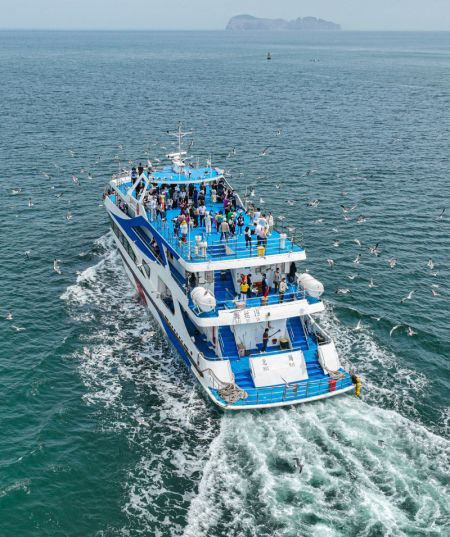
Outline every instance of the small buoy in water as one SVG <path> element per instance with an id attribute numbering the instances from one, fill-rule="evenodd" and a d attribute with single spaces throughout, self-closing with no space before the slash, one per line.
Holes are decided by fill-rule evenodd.
<path id="1" fill-rule="evenodd" d="M 269 51 L 267 54 L 267 60 L 271 60 L 272 58 L 271 54 Z"/>

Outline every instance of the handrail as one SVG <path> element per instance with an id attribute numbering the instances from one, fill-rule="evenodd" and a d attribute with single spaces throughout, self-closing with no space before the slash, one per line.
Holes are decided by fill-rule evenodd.
<path id="1" fill-rule="evenodd" d="M 230 383 L 222 381 L 222 380 L 217 377 L 213 370 L 209 368 L 204 368 L 206 369 L 200 370 L 201 375 L 202 374 L 207 373 L 213 381 L 213 389 L 218 389 L 214 387 L 214 382 L 216 382 L 219 387 L 219 389 L 227 386 L 231 384 L 232 385 L 237 385 L 233 382 L 230 382 Z"/>
<path id="2" fill-rule="evenodd" d="M 342 379 L 333 379 L 329 377 L 324 377 L 318 380 L 299 381 L 299 382 L 269 387 L 253 388 L 244 388 L 248 396 L 245 401 L 241 401 L 240 405 L 268 404 L 283 401 L 305 399 L 309 397 L 313 397 L 326 394 L 332 391 L 339 391 L 352 385 L 353 383 L 347 372 Z"/>

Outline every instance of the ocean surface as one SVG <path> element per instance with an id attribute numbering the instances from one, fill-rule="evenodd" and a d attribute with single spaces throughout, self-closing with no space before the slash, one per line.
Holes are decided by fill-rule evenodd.
<path id="1" fill-rule="evenodd" d="M 0 32 L 0 185 L 1 199 L 0 278 L 0 536 L 315 537 L 450 536 L 449 456 L 450 256 L 450 33 L 367 33 L 249 34 L 178 32 Z M 333 336 L 344 363 L 362 377 L 362 399 L 351 395 L 306 405 L 267 411 L 224 413 L 213 407 L 133 292 L 114 247 L 101 199 L 107 180 L 123 166 L 162 157 L 172 146 L 165 132 L 181 122 L 194 132 L 192 154 L 226 169 L 241 192 L 255 188 L 255 200 L 302 234 L 309 258 L 303 265 L 325 283 L 327 309 L 320 321 Z M 378 242 L 382 253 L 377 258 L 367 250 Z M 60 259 L 61 275 L 53 271 L 53 259 Z M 297 472 L 294 456 L 305 464 L 302 473 Z M 314 209 L 307 205 L 313 198 L 321 201 Z M 346 295 L 336 293 L 338 287 L 352 290 Z M 400 302 L 413 289 L 413 299 Z"/>

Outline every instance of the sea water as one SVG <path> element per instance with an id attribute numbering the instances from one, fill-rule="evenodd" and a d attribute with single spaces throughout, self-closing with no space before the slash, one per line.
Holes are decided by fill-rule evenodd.
<path id="1" fill-rule="evenodd" d="M 1 317 L 12 311 L 13 321 L 1 320 L 0 535 L 5 536 L 286 536 L 435 536 L 449 534 L 449 355 L 450 200 L 448 147 L 450 140 L 450 33 L 363 33 L 251 34 L 179 32 L 1 32 L 0 36 L 1 170 Z M 111 175 L 129 164 L 162 158 L 172 147 L 165 132 L 181 122 L 193 132 L 192 156 L 225 168 L 241 192 L 256 190 L 253 202 L 283 219 L 289 233 L 302 234 L 309 258 L 302 264 L 325 284 L 327 310 L 320 322 L 334 337 L 343 362 L 362 377 L 362 399 L 349 395 L 298 407 L 226 414 L 212 406 L 138 299 L 125 276 L 100 198 Z M 370 255 L 368 248 L 379 242 L 380 256 Z M 53 259 L 60 259 L 61 275 L 53 271 Z M 311 199 L 320 199 L 318 207 L 307 207 Z M 351 289 L 345 296 L 335 292 L 338 288 Z M 413 300 L 400 301 L 414 289 Z M 300 473 L 295 458 L 304 466 Z"/>

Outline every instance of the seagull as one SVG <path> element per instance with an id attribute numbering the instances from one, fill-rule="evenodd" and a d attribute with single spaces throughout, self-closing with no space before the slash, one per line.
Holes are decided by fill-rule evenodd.
<path id="1" fill-rule="evenodd" d="M 314 200 L 310 200 L 307 205 L 310 207 L 315 208 L 320 204 L 320 200 L 318 199 L 312 199 Z"/>
<path id="2" fill-rule="evenodd" d="M 348 288 L 337 288 L 335 292 L 335 294 L 345 295 L 347 294 L 351 294 L 351 290 Z"/>
<path id="3" fill-rule="evenodd" d="M 60 198 L 65 194 L 62 192 L 57 194 L 56 193 L 56 198 Z"/>
<path id="4" fill-rule="evenodd" d="M 276 134 L 276 136 L 280 136 L 282 133 L 282 129 L 277 129 Z"/>
<path id="5" fill-rule="evenodd" d="M 73 150 L 69 149 L 68 151 L 71 156 L 73 157 L 75 156 L 75 152 Z"/>
<path id="6" fill-rule="evenodd" d="M 377 244 L 374 246 L 369 247 L 369 253 L 376 256 L 379 256 L 380 252 L 379 245 L 379 243 L 375 243 Z"/>
<path id="7" fill-rule="evenodd" d="M 18 188 L 16 189 L 12 189 L 11 192 L 12 195 L 16 195 L 21 193 L 22 192 L 22 188 Z"/>
<path id="8" fill-rule="evenodd" d="M 291 206 L 295 205 L 295 201 L 291 200 L 287 200 L 287 204 L 290 206 Z"/>
<path id="9" fill-rule="evenodd" d="M 335 247 L 339 247 L 340 246 L 340 242 L 341 241 L 337 240 L 333 242 L 333 246 Z"/>
<path id="10" fill-rule="evenodd" d="M 391 338 L 393 333 L 393 332 L 402 326 L 403 325 L 395 325 L 391 330 L 389 335 L 390 335 Z"/>
<path id="11" fill-rule="evenodd" d="M 353 210 L 357 207 L 357 204 L 356 204 L 351 207 L 345 207 L 344 205 L 340 205 L 344 213 L 347 213 Z"/>
<path id="12" fill-rule="evenodd" d="M 431 290 L 433 297 L 440 296 L 440 294 L 432 288 Z"/>
<path id="13" fill-rule="evenodd" d="M 381 319 L 381 317 L 372 316 L 371 318 L 377 321 L 380 321 Z"/>
<path id="14" fill-rule="evenodd" d="M 72 213 L 69 209 L 69 211 L 67 211 L 66 216 L 66 220 L 69 221 L 72 219 Z"/>
<path id="15" fill-rule="evenodd" d="M 297 457 L 294 457 L 293 459 L 295 462 L 296 466 L 298 470 L 298 473 L 301 474 L 304 467 L 304 464 L 299 461 L 301 460 Z"/>
<path id="16" fill-rule="evenodd" d="M 397 263 L 397 259 L 395 258 L 390 258 L 388 261 L 388 263 L 391 269 L 395 267 Z"/>
<path id="17" fill-rule="evenodd" d="M 354 239 L 353 242 L 357 244 L 359 246 L 361 246 L 361 241 L 358 239 Z"/>
<path id="18" fill-rule="evenodd" d="M 430 269 L 431 270 L 435 269 L 434 268 L 434 263 L 432 259 L 433 258 L 429 258 L 427 265 Z"/>
<path id="19" fill-rule="evenodd" d="M 357 224 L 361 224 L 366 222 L 367 218 L 362 215 L 359 215 L 357 219 Z"/>
<path id="20" fill-rule="evenodd" d="M 368 286 L 369 288 L 373 288 L 377 286 L 374 283 L 373 279 L 371 278 L 369 283 Z"/>
<path id="21" fill-rule="evenodd" d="M 261 205 L 265 204 L 265 200 L 264 202 L 263 198 L 260 198 L 259 202 Z"/>
<path id="22" fill-rule="evenodd" d="M 141 340 L 143 342 L 145 342 L 152 338 L 155 334 L 155 331 L 150 331 L 142 335 Z"/>
<path id="23" fill-rule="evenodd" d="M 137 422 L 141 425 L 143 425 L 147 427 L 149 426 L 149 423 L 145 420 L 142 418 L 138 416 L 135 418 Z"/>
<path id="24" fill-rule="evenodd" d="M 13 315 L 11 311 L 9 311 L 5 317 L 5 321 L 6 320 L 10 321 L 13 320 Z"/>
<path id="25" fill-rule="evenodd" d="M 77 176 L 73 175 L 72 174 L 72 179 L 74 183 L 78 186 L 80 186 L 79 180 Z"/>
<path id="26" fill-rule="evenodd" d="M 309 176 L 315 173 L 316 170 L 312 169 L 308 170 L 307 170 L 305 175 L 308 176 Z"/>
<path id="27" fill-rule="evenodd" d="M 344 221 L 350 221 L 351 219 L 349 216 L 345 215 L 344 216 Z"/>
<path id="28" fill-rule="evenodd" d="M 355 327 L 354 326 L 353 330 L 356 331 L 362 330 L 363 326 L 362 328 L 361 320 L 359 320 Z"/>
<path id="29" fill-rule="evenodd" d="M 352 275 L 347 275 L 347 278 L 353 281 L 357 276 L 357 274 L 350 274 Z"/>
<path id="30" fill-rule="evenodd" d="M 255 197 L 255 190 L 253 189 L 251 189 L 250 194 L 251 197 Z"/>
<path id="31" fill-rule="evenodd" d="M 264 148 L 260 153 L 259 156 L 266 156 L 268 151 L 269 147 Z"/>
<path id="32" fill-rule="evenodd" d="M 444 216 L 444 214 L 446 210 L 446 208 L 443 208 L 440 214 L 437 218 L 438 220 L 442 220 Z"/>
<path id="33" fill-rule="evenodd" d="M 28 259 L 30 258 L 31 254 L 31 250 L 26 250 L 24 253 L 25 257 Z"/>
<path id="34" fill-rule="evenodd" d="M 324 220 L 322 219 L 318 219 L 313 222 L 315 224 L 319 224 L 323 223 Z"/>
<path id="35" fill-rule="evenodd" d="M 61 275 L 62 273 L 59 264 L 60 260 L 59 260 L 55 258 L 53 264 L 53 270 L 57 273 Z"/>
<path id="36" fill-rule="evenodd" d="M 402 303 L 402 304 L 407 300 L 411 300 L 415 292 L 415 290 L 413 290 L 409 292 L 407 296 L 402 299 L 401 299 L 400 303 Z"/>
<path id="37" fill-rule="evenodd" d="M 333 259 L 327 259 L 327 261 L 328 265 L 332 268 L 334 268 L 335 262 Z"/>
<path id="38" fill-rule="evenodd" d="M 33 198 L 29 197 L 28 202 L 28 207 L 31 208 L 33 207 L 33 204 L 32 199 Z"/>
<path id="39" fill-rule="evenodd" d="M 339 233 L 339 230 L 336 228 L 332 228 L 332 231 L 336 233 Z"/>
<path id="40" fill-rule="evenodd" d="M 280 184 L 275 184 L 275 188 L 278 189 L 280 189 Z M 291 200 L 288 200 L 288 204 L 289 202 Z"/>
<path id="41" fill-rule="evenodd" d="M 25 331 L 25 328 L 24 327 L 20 327 L 15 325 L 11 325 L 11 327 L 15 329 L 18 332 Z"/>
<path id="42" fill-rule="evenodd" d="M 361 258 L 362 257 L 361 254 L 358 254 L 354 260 L 353 261 L 354 264 L 360 264 Z"/>
<path id="43" fill-rule="evenodd" d="M 409 327 L 407 329 L 407 335 L 411 337 L 412 336 L 416 334 L 416 332 L 411 329 L 413 328 Z"/>

